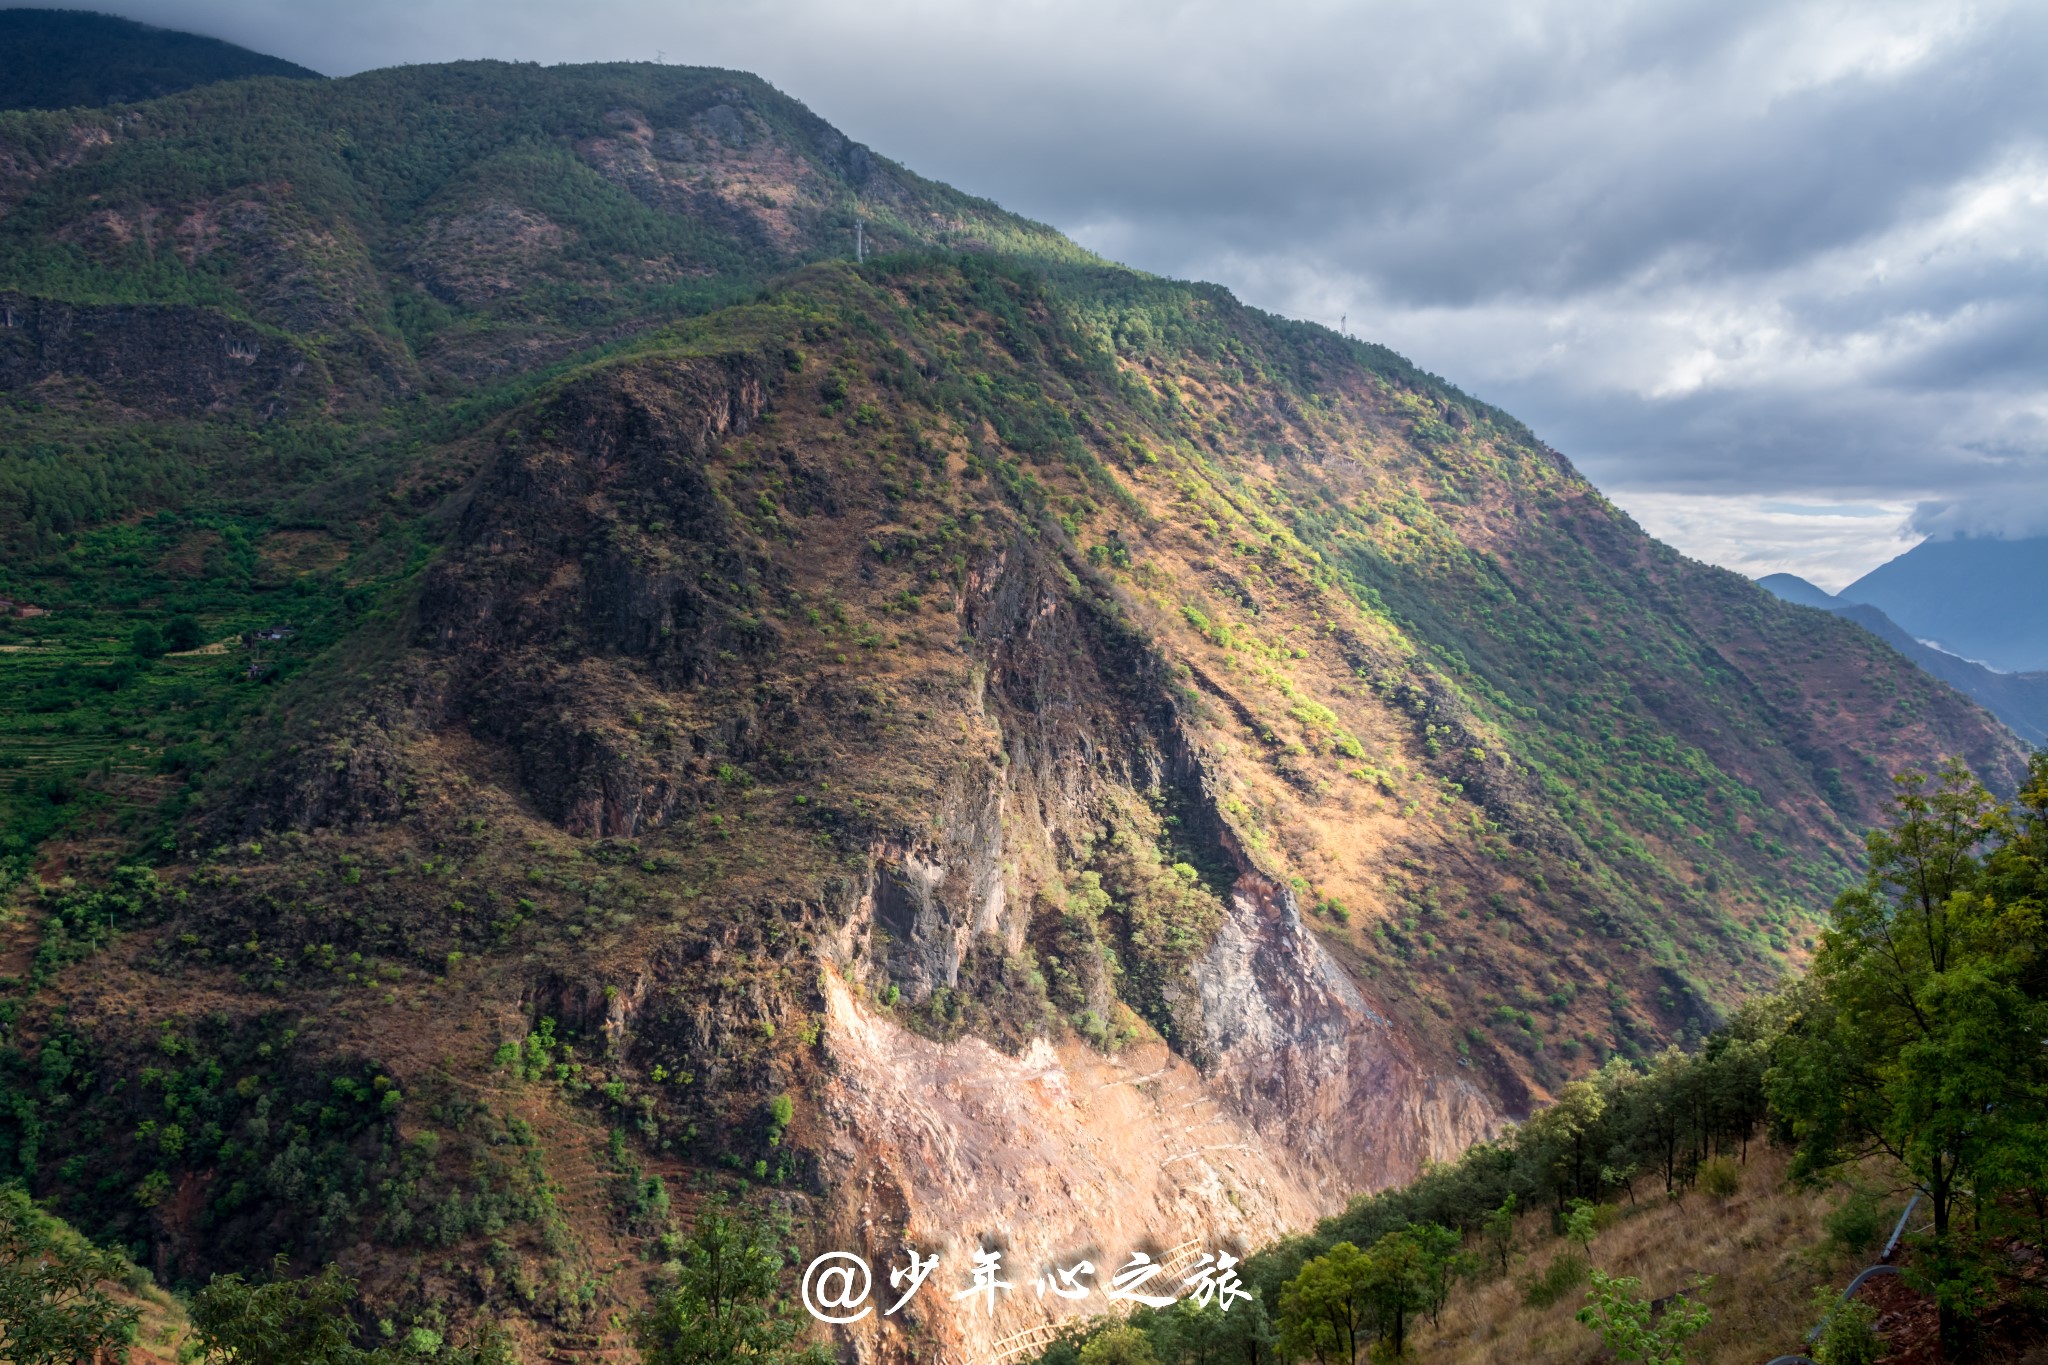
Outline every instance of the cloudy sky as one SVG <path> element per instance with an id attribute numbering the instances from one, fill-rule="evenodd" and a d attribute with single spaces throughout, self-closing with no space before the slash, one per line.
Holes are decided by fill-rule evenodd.
<path id="1" fill-rule="evenodd" d="M 92 7 L 224 37 L 339 75 L 386 64 L 484 56 L 551 61 L 657 58 L 755 70 L 885 155 L 1055 225 L 1105 254 L 1159 272 L 1219 281 L 1261 307 L 1350 327 L 1522 416 L 1651 529 L 1690 553 L 1754 573 L 1787 568 L 1836 588 L 1928 533 L 2048 533 L 2048 4 L 1717 0 L 1473 0 L 1169 2 L 1134 0 L 547 0 L 93 0 Z"/>

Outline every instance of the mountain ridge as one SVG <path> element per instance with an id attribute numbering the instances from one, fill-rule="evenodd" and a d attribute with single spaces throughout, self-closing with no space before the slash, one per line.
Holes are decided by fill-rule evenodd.
<path id="1" fill-rule="evenodd" d="M 55 109 L 139 103 L 205 84 L 259 77 L 320 80 L 326 77 L 308 68 L 218 40 L 89 11 L 22 7 L 0 8 L 0 100 L 0 109 Z"/>

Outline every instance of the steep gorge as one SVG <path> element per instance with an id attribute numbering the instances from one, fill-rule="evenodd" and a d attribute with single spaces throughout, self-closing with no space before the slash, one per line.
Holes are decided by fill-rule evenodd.
<path id="1" fill-rule="evenodd" d="M 1492 1133 L 1589 1064 L 1698 1037 L 1719 1008 L 1792 964 L 1897 770 L 1960 751 L 1994 783 L 2016 778 L 2020 750 L 1986 714 L 1849 625 L 1807 617 L 1650 540 L 1518 423 L 1379 350 L 1247 310 L 1219 290 L 1136 277 L 857 149 L 792 103 L 730 74 L 606 67 L 543 73 L 476 65 L 270 91 L 300 120 L 351 129 L 331 204 L 318 320 L 239 263 L 190 298 L 105 303 L 147 283 L 132 241 L 79 247 L 100 209 L 64 176 L 118 180 L 123 157 L 223 109 L 220 89 L 160 102 L 74 171 L 46 150 L 82 142 L 60 115 L 0 161 L 39 169 L 5 222 L 21 243 L 0 295 L 39 319 L 91 315 L 95 343 L 0 367 L 11 433 L 88 447 L 149 418 L 219 433 L 223 474 L 260 539 L 317 530 L 347 547 L 340 567 L 287 580 L 353 604 L 192 790 L 122 935 L 11 1002 L 9 1158 L 91 1230 L 137 1244 L 165 1277 L 335 1256 L 365 1276 L 372 1304 L 409 1321 L 504 1315 L 556 1352 L 604 1354 L 689 1203 L 744 1180 L 793 1212 L 805 1250 L 942 1248 L 955 1286 L 974 1246 L 1002 1247 L 1020 1291 L 988 1317 L 929 1287 L 910 1318 L 853 1329 L 868 1359 L 978 1358 L 1066 1305 L 1027 1290 L 1044 1263 L 1252 1245 Z M 347 101 L 418 102 L 492 130 L 501 79 L 535 100 L 524 143 L 445 154 L 435 185 L 394 188 L 418 138 Z M 134 374 L 163 318 L 193 317 L 324 369 L 236 391 L 172 348 Z M 255 425 L 326 431 L 355 454 L 297 468 L 235 444 Z M 893 253 L 863 266 L 822 258 L 858 202 Z M 542 357 L 582 356 L 485 401 L 474 385 Z M 77 564 L 50 551 L 36 594 L 61 605 Z M 414 406 L 421 391 L 475 405 L 461 422 Z M 532 165 L 559 168 L 590 197 L 570 206 Z M 634 251 L 589 246 L 624 221 Z"/>

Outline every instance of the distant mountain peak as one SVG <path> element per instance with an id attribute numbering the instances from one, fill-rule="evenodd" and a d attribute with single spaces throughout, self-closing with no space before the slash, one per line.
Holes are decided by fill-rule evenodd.
<path id="1" fill-rule="evenodd" d="M 1942 650 L 2009 673 L 2048 669 L 2048 599 L 2038 589 L 2048 578 L 2048 537 L 2013 540 L 1961 537 L 1926 541 L 1858 579 L 1840 593 L 1841 601 L 1874 604 L 1916 638 L 1940 640 Z"/>
<path id="2" fill-rule="evenodd" d="M 1788 573 L 1776 573 L 1757 579 L 1758 584 L 1781 599 L 1795 604 L 1832 610 L 1840 604 L 1837 598 L 1804 578 Z"/>

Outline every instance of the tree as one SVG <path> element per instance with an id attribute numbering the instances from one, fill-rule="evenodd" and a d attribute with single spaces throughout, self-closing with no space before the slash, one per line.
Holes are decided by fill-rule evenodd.
<path id="1" fill-rule="evenodd" d="M 1640 1295 L 1641 1284 L 1638 1278 L 1610 1276 L 1594 1268 L 1590 1273 L 1592 1287 L 1586 1296 L 1593 1301 L 1578 1311 L 1575 1320 L 1595 1331 L 1618 1361 L 1654 1365 L 1684 1365 L 1683 1342 L 1703 1329 L 1710 1322 L 1711 1312 L 1682 1293 L 1673 1297 L 1660 1317 L 1653 1315 L 1651 1304 Z M 1696 1293 L 1704 1290 L 1711 1280 L 1697 1280 L 1693 1287 Z"/>
<path id="2" fill-rule="evenodd" d="M 165 652 L 164 642 L 157 628 L 153 624 L 146 623 L 136 626 L 130 637 L 130 652 L 139 657 L 145 659 L 156 659 Z"/>
<path id="3" fill-rule="evenodd" d="M 1422 1309 L 1435 1325 L 1448 1301 L 1453 1283 L 1461 1276 L 1471 1273 L 1473 1260 L 1462 1252 L 1462 1237 L 1456 1230 L 1432 1223 L 1413 1225 L 1409 1231 L 1421 1253 L 1420 1270 L 1423 1292 Z"/>
<path id="4" fill-rule="evenodd" d="M 1511 1191 L 1501 1204 L 1487 1216 L 1484 1229 L 1487 1246 L 1503 1277 L 1508 1273 L 1514 1234 L 1516 1197 Z"/>
<path id="5" fill-rule="evenodd" d="M 203 631 L 198 621 L 190 615 L 180 615 L 170 621 L 164 632 L 163 645 L 170 652 L 182 652 L 199 648 L 204 642 Z"/>
<path id="6" fill-rule="evenodd" d="M 794 1306 L 779 1293 L 784 1260 L 778 1248 L 786 1230 L 763 1218 L 730 1212 L 722 1198 L 714 1197 L 703 1205 L 675 1274 L 675 1282 L 658 1294 L 653 1306 L 634 1321 L 635 1341 L 645 1365 L 719 1365 L 734 1360 L 770 1365 L 827 1365 L 828 1357 L 819 1347 L 794 1344 L 806 1325 Z"/>
<path id="7" fill-rule="evenodd" d="M 1079 1357 L 1080 1365 L 1157 1365 L 1157 1357 L 1146 1334 L 1136 1327 L 1125 1325 L 1113 1327 L 1093 1337 L 1081 1350 Z"/>
<path id="8" fill-rule="evenodd" d="M 333 1264 L 314 1277 L 296 1279 L 286 1276 L 287 1262 L 281 1255 L 275 1263 L 276 1278 L 268 1284 L 252 1285 L 238 1275 L 215 1277 L 194 1299 L 190 1314 L 202 1362 L 288 1362 L 292 1365 L 356 1365 L 368 1355 L 353 1344 L 358 1329 L 348 1313 L 355 1296 L 355 1283 Z"/>
<path id="9" fill-rule="evenodd" d="M 15 1365 L 70 1365 L 73 1361 L 91 1359 L 102 1349 L 115 1350 L 131 1336 L 138 1310 L 120 1305 L 100 1287 L 104 1282 L 121 1280 L 130 1269 L 118 1254 L 95 1248 L 38 1208 L 20 1187 L 0 1187 L 0 1359 Z"/>
<path id="10" fill-rule="evenodd" d="M 1251 1300 L 1238 1300 L 1226 1311 L 1214 1301 L 1202 1306 L 1185 1299 L 1148 1322 L 1158 1354 L 1184 1365 L 1255 1365 L 1274 1360 L 1279 1341 L 1266 1314 L 1263 1299 L 1255 1295 Z M 1133 1315 L 1134 1323 L 1145 1319 L 1145 1312 Z"/>
<path id="11" fill-rule="evenodd" d="M 1445 1252 L 1440 1240 L 1416 1225 L 1390 1232 L 1375 1242 L 1367 1257 L 1365 1287 L 1367 1300 L 1371 1308 L 1376 1336 L 1397 1360 L 1405 1353 L 1407 1336 L 1414 1317 L 1428 1310 L 1434 1302 L 1439 1281 L 1449 1278 L 1443 1263 L 1448 1255 L 1455 1255 L 1455 1233 L 1449 1253 Z"/>
<path id="12" fill-rule="evenodd" d="M 1795 989 L 1785 1037 L 1767 1079 L 1770 1099 L 1802 1143 L 1795 1170 L 1813 1176 L 1853 1156 L 1882 1151 L 1904 1166 L 1927 1201 L 1933 1233 L 1912 1274 L 1937 1299 L 1944 1350 L 1953 1357 L 1962 1350 L 1961 1329 L 1985 1299 L 1973 1228 L 1965 1230 L 1959 1215 L 1989 1205 L 2015 1169 L 2037 1167 L 2048 1089 L 2039 1040 L 2048 1034 L 2048 1009 L 2023 988 L 2040 911 L 2024 901 L 2003 900 L 1981 857 L 1989 842 L 2012 830 L 2009 818 L 1959 762 L 1951 762 L 1933 785 L 1917 773 L 1896 778 L 1895 824 L 1868 836 L 1869 868 L 1864 884 L 1839 896 L 1808 982 Z"/>
<path id="13" fill-rule="evenodd" d="M 1578 1243 L 1586 1260 L 1590 1264 L 1590 1244 L 1597 1232 L 1596 1207 L 1588 1200 L 1574 1199 L 1569 1206 L 1564 1221 L 1565 1234 L 1569 1240 Z"/>
<path id="14" fill-rule="evenodd" d="M 1568 1198 L 1598 1192 L 1592 1188 L 1599 1164 L 1594 1155 L 1599 1146 L 1598 1131 L 1607 1103 L 1599 1087 L 1587 1080 L 1575 1080 L 1562 1087 L 1555 1102 L 1531 1116 L 1518 1135 L 1523 1150 L 1539 1156 L 1545 1176 L 1555 1191 L 1558 1209 L 1562 1212 Z"/>
<path id="15" fill-rule="evenodd" d="M 1307 1261 L 1294 1278 L 1283 1285 L 1279 1297 L 1281 1320 L 1280 1343 L 1283 1349 L 1297 1358 L 1311 1356 L 1321 1365 L 1353 1365 L 1370 1324 L 1369 1286 L 1376 1270 L 1355 1244 L 1339 1241 L 1326 1252 Z"/>
<path id="16" fill-rule="evenodd" d="M 217 1276 L 194 1297 L 190 1315 L 200 1362 L 210 1365 L 399 1365 L 418 1357 L 403 1348 L 363 1349 L 354 1344 L 358 1329 L 349 1312 L 356 1302 L 356 1282 L 333 1263 L 309 1278 L 289 1278 L 284 1256 L 274 1261 L 275 1279 L 257 1286 L 237 1275 Z M 485 1324 L 467 1346 L 435 1354 L 436 1365 L 518 1365 L 510 1343 L 494 1326 Z"/>

